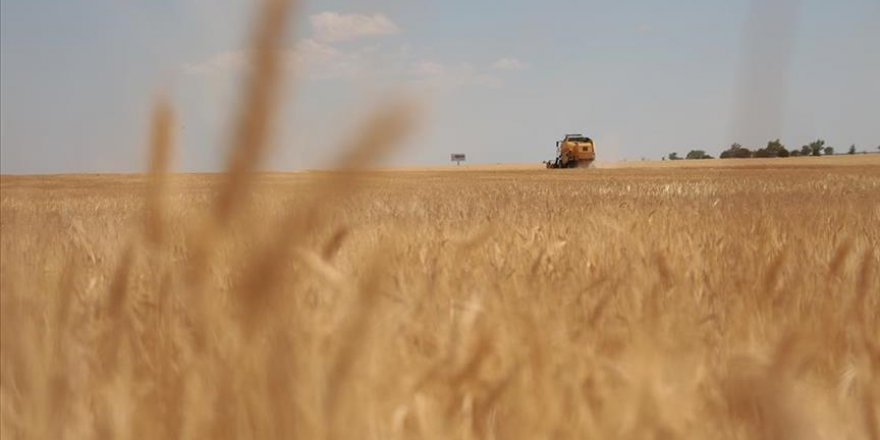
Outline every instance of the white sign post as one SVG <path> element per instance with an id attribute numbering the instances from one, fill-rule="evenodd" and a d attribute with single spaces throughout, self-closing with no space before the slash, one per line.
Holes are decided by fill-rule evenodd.
<path id="1" fill-rule="evenodd" d="M 467 159 L 465 154 L 451 154 L 451 161 L 453 161 L 457 163 L 457 165 L 461 165 L 459 164 Z"/>

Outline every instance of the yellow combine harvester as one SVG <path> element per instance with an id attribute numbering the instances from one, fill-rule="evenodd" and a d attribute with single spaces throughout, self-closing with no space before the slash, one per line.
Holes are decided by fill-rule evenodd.
<path id="1" fill-rule="evenodd" d="M 591 139 L 581 134 L 566 134 L 563 140 L 557 142 L 557 157 L 552 161 L 545 162 L 547 168 L 586 168 L 591 166 L 596 156 L 594 145 Z"/>

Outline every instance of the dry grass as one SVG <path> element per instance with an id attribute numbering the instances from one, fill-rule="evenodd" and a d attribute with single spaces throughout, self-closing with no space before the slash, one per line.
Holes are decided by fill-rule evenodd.
<path id="1" fill-rule="evenodd" d="M 3 438 L 245 438 L 494 439 L 579 438 L 880 439 L 880 227 L 880 167 L 873 163 L 798 167 L 782 161 L 756 166 L 572 170 L 505 170 L 365 172 L 355 170 L 398 143 L 409 127 L 406 107 L 381 109 L 345 151 L 344 172 L 281 175 L 255 174 L 268 144 L 277 86 L 273 53 L 282 32 L 283 2 L 270 0 L 253 47 L 255 63 L 232 139 L 229 173 L 213 176 L 166 175 L 173 138 L 171 109 L 160 103 L 155 114 L 151 171 L 148 176 L 3 177 L 0 181 L 0 366 L 0 428 Z"/>

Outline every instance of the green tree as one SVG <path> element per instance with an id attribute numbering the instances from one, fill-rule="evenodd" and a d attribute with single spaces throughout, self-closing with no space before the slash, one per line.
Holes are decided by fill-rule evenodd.
<path id="1" fill-rule="evenodd" d="M 692 160 L 695 159 L 711 159 L 713 158 L 709 155 L 703 150 L 692 150 L 686 155 L 686 159 Z"/>
<path id="2" fill-rule="evenodd" d="M 753 157 L 760 158 L 766 158 L 773 157 L 771 152 L 765 148 L 763 148 L 755 151 Z"/>
<path id="3" fill-rule="evenodd" d="M 779 157 L 784 150 L 787 156 L 788 152 L 784 145 L 780 142 L 779 138 L 775 140 L 769 141 L 767 145 L 766 150 L 771 153 L 771 157 Z"/>
<path id="4" fill-rule="evenodd" d="M 849 149 L 848 152 L 849 155 L 854 155 L 856 152 L 856 148 L 855 144 L 852 144 Z"/>
<path id="5" fill-rule="evenodd" d="M 803 145 L 801 149 L 801 156 L 807 156 L 811 155 L 812 151 L 811 147 L 808 145 Z"/>
<path id="6" fill-rule="evenodd" d="M 746 148 L 743 148 L 741 144 L 737 143 L 733 143 L 728 149 L 724 151 L 720 154 L 720 158 L 724 159 L 729 158 L 744 158 L 751 157 L 751 151 Z"/>
<path id="7" fill-rule="evenodd" d="M 682 159 L 678 156 L 677 152 L 673 152 L 668 155 L 668 159 L 671 160 L 678 160 Z"/>
<path id="8" fill-rule="evenodd" d="M 764 158 L 773 157 L 788 157 L 789 153 L 779 139 L 769 141 L 766 147 L 755 151 L 754 157 L 760 157 Z"/>
<path id="9" fill-rule="evenodd" d="M 833 155 L 834 153 L 834 148 L 830 146 L 823 148 L 824 155 Z"/>
<path id="10" fill-rule="evenodd" d="M 825 147 L 825 141 L 821 139 L 817 139 L 817 140 L 809 144 L 808 146 L 810 150 L 810 154 L 813 156 L 821 156 L 823 148 Z"/>

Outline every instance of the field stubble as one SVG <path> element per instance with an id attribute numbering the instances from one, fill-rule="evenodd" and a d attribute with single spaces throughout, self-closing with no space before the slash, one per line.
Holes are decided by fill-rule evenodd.
<path id="1" fill-rule="evenodd" d="M 40 437 L 431 438 L 877 438 L 880 319 L 877 312 L 880 172 L 875 165 L 819 168 L 723 169 L 634 169 L 553 171 L 391 172 L 348 174 L 342 188 L 338 172 L 260 176 L 222 234 L 205 227 L 223 180 L 217 175 L 181 175 L 168 178 L 160 215 L 149 214 L 151 179 L 137 176 L 3 177 L 0 230 L 2 309 L 2 426 L 4 437 Z"/>

